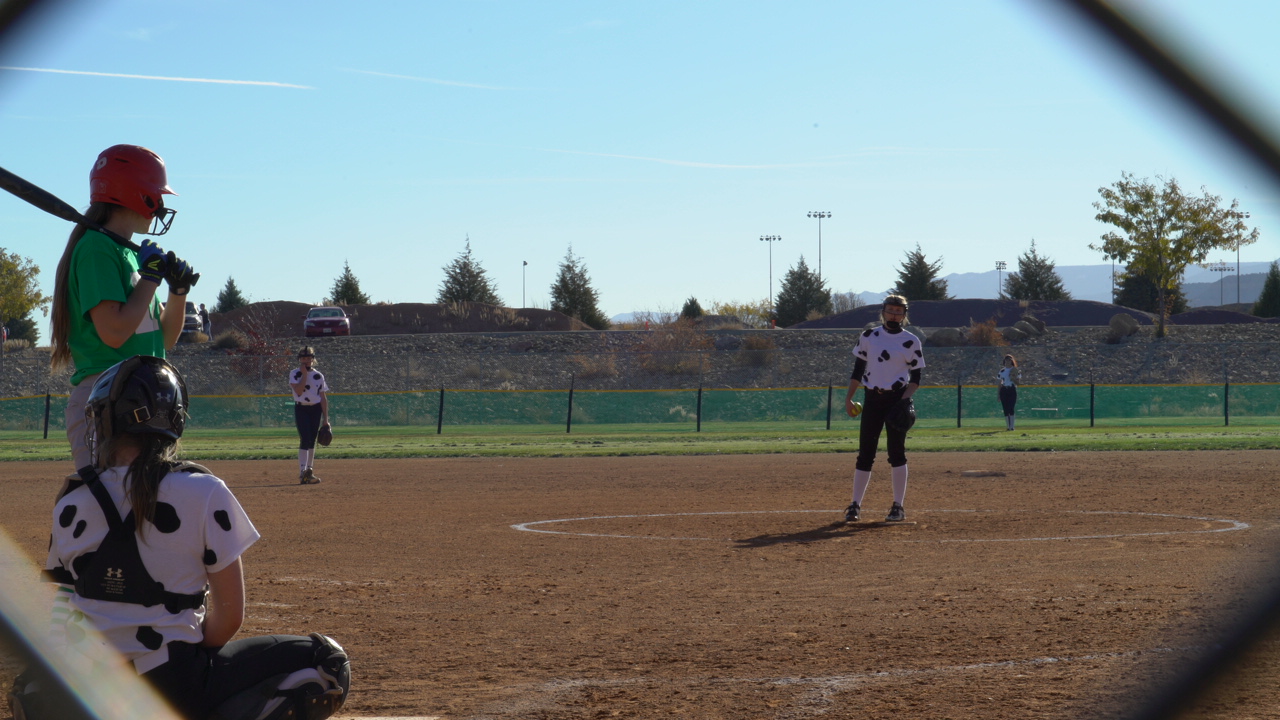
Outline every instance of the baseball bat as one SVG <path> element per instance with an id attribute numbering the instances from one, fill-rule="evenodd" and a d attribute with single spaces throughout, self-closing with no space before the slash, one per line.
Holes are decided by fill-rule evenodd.
<path id="1" fill-rule="evenodd" d="M 117 243 L 135 250 L 141 249 L 137 244 L 95 223 L 90 222 L 77 210 L 51 193 L 20 177 L 0 167 L 0 187 L 32 205 L 56 217 L 78 224 L 82 224 L 106 235 Z"/>

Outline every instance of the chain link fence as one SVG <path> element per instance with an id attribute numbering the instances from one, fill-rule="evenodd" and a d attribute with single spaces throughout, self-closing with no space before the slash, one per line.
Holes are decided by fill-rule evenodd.
<path id="1" fill-rule="evenodd" d="M 781 349 L 739 349 L 678 352 L 537 352 L 328 354 L 320 367 L 329 384 L 335 424 L 429 426 L 507 424 L 630 424 L 728 422 L 845 422 L 842 403 L 852 364 L 847 348 Z M 927 348 L 924 385 L 915 398 L 923 426 L 1003 423 L 994 385 L 1003 355 L 1016 352 L 1022 375 L 1018 408 L 1022 422 L 1050 421 L 1075 423 L 1272 422 L 1280 417 L 1280 343 L 1198 344 L 1194 343 L 1064 344 L 1030 347 Z M 290 356 L 186 354 L 170 358 L 185 376 L 192 399 L 192 428 L 290 426 L 294 420 L 286 375 L 296 362 Z M 26 353 L 0 358 L 4 395 L 0 400 L 0 430 L 43 429 L 49 404 L 48 425 L 61 430 L 68 376 L 50 374 L 46 355 Z"/>

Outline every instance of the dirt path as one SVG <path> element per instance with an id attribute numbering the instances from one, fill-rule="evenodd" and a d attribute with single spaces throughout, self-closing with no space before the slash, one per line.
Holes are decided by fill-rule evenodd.
<path id="1" fill-rule="evenodd" d="M 852 456 L 830 455 L 571 459 L 475 459 L 320 462 L 323 485 L 298 487 L 289 462 L 217 462 L 212 468 L 232 486 L 265 537 L 245 557 L 250 607 L 244 634 L 321 631 L 338 638 L 352 654 L 355 681 L 349 717 L 438 715 L 447 718 L 1001 718 L 1116 716 L 1126 708 L 1104 698 L 1132 692 L 1149 672 L 1180 661 L 1199 643 L 1225 588 L 1242 587 L 1275 538 L 1280 500 L 1273 491 L 1280 452 L 1210 453 L 914 454 L 906 526 L 842 525 L 840 511 L 848 501 Z M 52 464 L 4 463 L 0 465 L 0 523 L 28 552 L 43 557 L 53 493 L 63 468 Z M 1274 678 L 1251 685 L 1235 716 L 1270 716 L 1280 700 Z M 887 469 L 877 466 L 864 516 L 876 521 L 891 503 Z M 1005 477 L 961 477 L 967 469 L 1003 470 Z"/>

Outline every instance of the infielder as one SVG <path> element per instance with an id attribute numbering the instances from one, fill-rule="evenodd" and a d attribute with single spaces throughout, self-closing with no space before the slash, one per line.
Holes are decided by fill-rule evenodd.
<path id="1" fill-rule="evenodd" d="M 315 369 L 315 353 L 311 346 L 305 346 L 298 353 L 299 366 L 290 372 L 289 381 L 295 403 L 295 422 L 300 439 L 299 452 L 299 484 L 315 484 L 322 481 L 315 475 L 313 467 L 316 441 L 322 426 L 329 426 L 329 414 L 327 397 L 328 387 L 322 373 Z"/>
<path id="2" fill-rule="evenodd" d="M 60 498 L 54 510 L 46 576 L 74 588 L 64 651 L 67 663 L 90 673 L 103 664 L 127 663 L 189 720 L 254 720 L 323 720 L 341 709 L 349 690 L 350 670 L 347 655 L 335 641 L 323 635 L 274 635 L 233 640 L 244 619 L 245 597 L 241 555 L 261 537 L 227 485 L 200 465 L 176 462 L 177 444 L 187 420 L 188 396 L 183 378 L 169 362 L 151 356 L 135 356 L 102 372 L 88 398 L 89 433 L 97 464 L 81 469 L 81 479 Z M 65 702 L 39 677 L 19 677 L 12 700 L 30 720 L 65 718 Z M 97 642 L 89 630 L 102 634 L 107 644 Z"/>
<path id="3" fill-rule="evenodd" d="M 911 398 L 920 385 L 921 371 L 925 366 L 920 339 L 903 328 L 907 321 L 907 300 L 900 295 L 890 295 L 883 301 L 881 315 L 882 325 L 862 332 L 854 349 L 854 365 L 845 401 L 847 413 L 852 417 L 861 416 L 858 454 L 854 476 L 852 500 L 845 512 L 845 522 L 857 522 L 860 518 L 862 502 L 868 486 L 882 428 L 887 430 L 888 454 L 893 490 L 893 503 L 886 518 L 887 522 L 905 521 L 904 503 L 908 478 L 908 469 L 905 448 L 906 435 L 915 417 Z M 865 405 L 859 406 L 853 399 L 859 386 L 865 387 Z"/>
<path id="4" fill-rule="evenodd" d="M 120 245 L 105 235 L 80 223 L 72 231 L 56 271 L 52 321 L 52 367 L 56 372 L 73 362 L 72 387 L 65 413 L 66 430 L 76 469 L 93 464 L 86 440 L 85 403 L 99 373 L 134 354 L 162 357 L 175 346 L 184 325 L 185 297 L 194 281 L 193 268 L 149 239 L 142 242 L 141 252 Z M 90 206 L 84 217 L 129 240 L 135 233 L 162 236 L 169 228 L 175 211 L 164 206 L 163 195 L 177 195 L 168 185 L 164 161 L 152 151 L 135 145 L 116 145 L 100 153 L 90 173 Z M 162 304 L 156 292 L 167 281 L 167 301 Z"/>

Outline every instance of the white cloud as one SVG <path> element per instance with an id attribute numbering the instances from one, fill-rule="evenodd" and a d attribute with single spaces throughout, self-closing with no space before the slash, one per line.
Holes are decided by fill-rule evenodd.
<path id="1" fill-rule="evenodd" d="M 104 77 L 180 82 L 264 86 L 300 89 L 315 89 L 309 86 L 267 81 L 258 81 L 157 76 L 131 74 L 65 70 L 44 68 L 36 68 L 5 66 L 0 66 L 0 70 L 7 70 Z"/>

